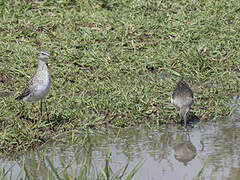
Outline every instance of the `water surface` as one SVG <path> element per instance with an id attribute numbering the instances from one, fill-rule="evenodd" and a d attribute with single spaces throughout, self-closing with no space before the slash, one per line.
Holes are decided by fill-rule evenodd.
<path id="1" fill-rule="evenodd" d="M 239 113 L 237 109 L 234 117 L 206 123 L 200 123 L 196 125 L 187 132 L 174 126 L 168 126 L 155 130 L 142 126 L 120 130 L 117 129 L 105 131 L 91 132 L 87 135 L 75 134 L 76 140 L 86 142 L 76 145 L 71 144 L 72 137 L 64 136 L 59 138 L 60 141 L 51 145 L 47 145 L 38 151 L 30 152 L 15 158 L 9 158 L 1 159 L 1 164 L 5 169 L 7 178 L 18 179 L 21 177 L 26 178 L 26 173 L 22 170 L 23 164 L 28 174 L 38 173 L 39 179 L 46 179 L 52 171 L 48 160 L 52 161 L 55 169 L 61 176 L 66 170 L 72 178 L 77 177 L 83 168 L 89 163 L 91 167 L 90 177 L 93 179 L 104 170 L 106 163 L 106 158 L 109 157 L 109 166 L 111 170 L 111 177 L 116 177 L 123 172 L 124 167 L 128 165 L 127 170 L 123 176 L 122 180 L 129 174 L 138 163 L 142 163 L 142 166 L 133 178 L 137 180 L 167 179 L 194 179 L 200 172 L 200 179 L 240 179 L 240 140 L 239 136 L 240 128 Z"/>

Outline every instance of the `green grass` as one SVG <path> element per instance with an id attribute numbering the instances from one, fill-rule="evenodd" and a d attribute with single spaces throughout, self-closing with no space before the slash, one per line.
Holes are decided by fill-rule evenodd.
<path id="1" fill-rule="evenodd" d="M 81 130 L 88 128 L 111 127 L 124 127 L 135 126 L 141 123 L 151 122 L 152 126 L 167 123 L 174 123 L 177 119 L 177 112 L 170 102 L 170 98 L 179 76 L 183 74 L 194 90 L 195 104 L 192 111 L 203 120 L 211 121 L 211 119 L 227 115 L 232 111 L 228 105 L 229 98 L 239 93 L 240 29 L 240 3 L 236 1 L 200 1 L 190 0 L 186 1 L 126 0 L 118 1 L 114 0 L 36 1 L 5 1 L 1 1 L 0 49 L 0 153 L 6 153 L 26 150 L 43 143 L 66 131 Z M 48 114 L 41 118 L 38 114 L 39 104 L 35 109 L 35 114 L 31 113 L 31 104 L 17 102 L 15 98 L 23 89 L 28 79 L 35 71 L 37 63 L 36 53 L 42 49 L 49 50 L 59 61 L 49 63 L 52 82 L 52 87 L 47 99 Z M 35 125 L 30 121 L 36 121 Z"/>

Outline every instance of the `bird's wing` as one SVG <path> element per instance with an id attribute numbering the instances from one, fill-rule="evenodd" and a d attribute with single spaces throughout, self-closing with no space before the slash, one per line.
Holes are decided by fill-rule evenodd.
<path id="1" fill-rule="evenodd" d="M 17 97 L 16 100 L 21 100 L 25 97 L 29 95 L 31 92 L 32 87 L 33 89 L 33 78 L 31 78 L 28 82 L 20 96 Z"/>

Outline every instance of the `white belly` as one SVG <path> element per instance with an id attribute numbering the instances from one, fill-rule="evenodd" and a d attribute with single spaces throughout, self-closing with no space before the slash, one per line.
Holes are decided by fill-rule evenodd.
<path id="1" fill-rule="evenodd" d="M 179 97 L 174 98 L 176 99 L 171 99 L 171 103 L 172 103 L 178 108 L 182 108 L 184 106 L 188 107 L 189 106 L 190 106 L 190 108 L 193 103 L 193 98 L 189 97 L 183 97 L 185 98 Z"/>

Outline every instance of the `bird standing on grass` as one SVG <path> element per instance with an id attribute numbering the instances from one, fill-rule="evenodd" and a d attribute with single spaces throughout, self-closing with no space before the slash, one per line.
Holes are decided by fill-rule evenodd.
<path id="1" fill-rule="evenodd" d="M 51 79 L 50 81 L 50 76 L 48 70 L 48 68 L 46 62 L 49 59 L 57 60 L 56 59 L 44 51 L 40 51 L 38 54 L 38 65 L 37 70 L 35 74 L 28 82 L 21 95 L 16 98 L 16 100 L 22 100 L 26 102 L 34 102 L 39 100 L 41 101 L 40 106 L 41 116 L 42 114 L 42 102 L 45 96 L 46 96 L 50 89 Z"/>
<path id="2" fill-rule="evenodd" d="M 185 78 L 181 77 L 174 90 L 172 95 L 171 102 L 173 104 L 179 109 L 179 113 L 181 120 L 184 120 L 184 124 L 186 128 L 187 123 L 188 113 L 190 109 L 194 102 L 193 93 L 191 89 L 184 79 Z"/>

